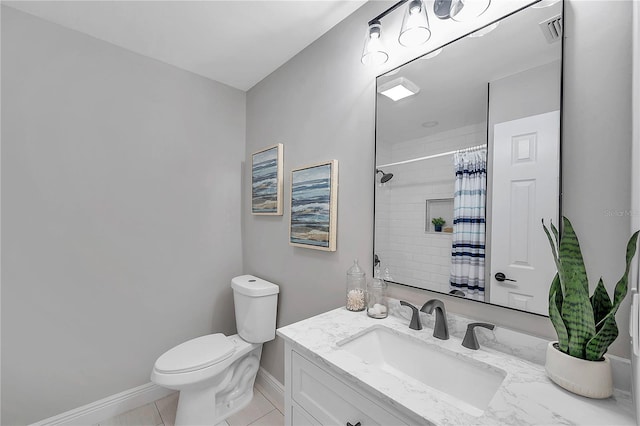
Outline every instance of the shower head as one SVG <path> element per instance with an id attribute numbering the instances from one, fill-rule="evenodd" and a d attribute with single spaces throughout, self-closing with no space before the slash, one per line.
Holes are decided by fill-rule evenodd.
<path id="1" fill-rule="evenodd" d="M 384 173 L 382 170 L 376 169 L 376 174 L 380 173 L 383 175 L 381 179 L 381 183 L 385 183 L 389 181 L 393 178 L 393 174 L 391 173 Z"/>

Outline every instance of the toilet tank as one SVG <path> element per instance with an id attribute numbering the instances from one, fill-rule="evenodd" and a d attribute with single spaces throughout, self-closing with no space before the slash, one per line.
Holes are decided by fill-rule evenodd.
<path id="1" fill-rule="evenodd" d="M 252 275 L 244 275 L 233 278 L 231 283 L 234 296 L 235 315 L 238 334 L 246 341 L 252 343 L 262 343 L 275 339 L 277 300 L 279 289 L 277 285 Z"/>

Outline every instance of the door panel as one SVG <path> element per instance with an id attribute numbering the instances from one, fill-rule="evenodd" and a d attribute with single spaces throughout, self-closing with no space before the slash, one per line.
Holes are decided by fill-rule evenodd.
<path id="1" fill-rule="evenodd" d="M 491 229 L 490 302 L 546 315 L 548 311 L 548 289 L 555 273 L 555 267 L 540 220 L 558 222 L 559 175 L 557 166 L 559 159 L 559 110 L 547 113 L 496 124 L 494 128 L 493 165 L 493 183 Z M 510 280 L 498 281 L 494 276 L 500 271 Z"/>

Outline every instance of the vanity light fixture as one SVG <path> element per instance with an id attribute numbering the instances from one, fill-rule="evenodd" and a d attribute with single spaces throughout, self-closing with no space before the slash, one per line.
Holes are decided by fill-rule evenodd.
<path id="1" fill-rule="evenodd" d="M 399 77 L 395 79 L 380 85 L 377 90 L 380 94 L 389 98 L 395 102 L 418 93 L 420 89 L 416 84 L 403 77 Z"/>
<path id="2" fill-rule="evenodd" d="M 379 20 L 373 20 L 369 22 L 369 26 L 367 31 L 367 35 L 361 60 L 364 65 L 379 65 L 385 63 L 388 59 L 388 55 L 385 51 L 381 39 L 381 25 Z"/>
<path id="3" fill-rule="evenodd" d="M 428 41 L 431 36 L 428 19 L 425 6 L 423 0 L 411 0 L 405 12 L 398 40 L 400 44 L 406 47 L 413 47 L 418 46 Z"/>
<path id="4" fill-rule="evenodd" d="M 452 0 L 434 0 L 434 15 L 440 19 L 450 19 L 451 4 Z"/>
<path id="5" fill-rule="evenodd" d="M 490 4 L 490 0 L 434 0 L 434 14 L 440 19 L 452 19 L 459 22 L 462 22 L 479 16 L 486 11 Z"/>
<path id="6" fill-rule="evenodd" d="M 451 0 L 450 18 L 458 22 L 464 22 L 478 17 L 484 13 L 488 8 L 490 4 L 490 0 Z"/>
<path id="7" fill-rule="evenodd" d="M 416 47 L 430 40 L 431 34 L 425 0 L 401 0 L 368 22 L 368 26 L 361 60 L 364 65 L 379 65 L 384 63 L 388 60 L 389 56 L 382 43 L 382 28 L 381 19 L 408 2 L 398 38 L 400 45 L 407 47 Z M 439 19 L 451 19 L 455 21 L 463 21 L 477 17 L 486 11 L 490 4 L 491 0 L 434 0 L 433 7 L 433 12 Z M 434 51 L 432 58 L 440 51 Z"/>

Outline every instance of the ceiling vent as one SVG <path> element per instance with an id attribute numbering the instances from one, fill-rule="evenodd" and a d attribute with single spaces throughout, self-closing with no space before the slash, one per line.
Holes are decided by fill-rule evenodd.
<path id="1" fill-rule="evenodd" d="M 540 28 L 546 39 L 548 43 L 553 43 L 561 40 L 563 31 L 562 18 L 560 14 L 549 19 L 539 23 Z"/>

